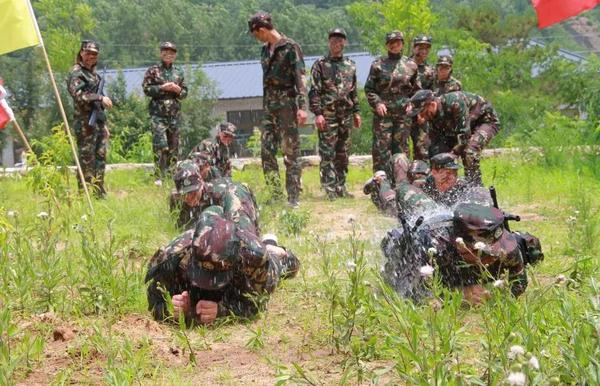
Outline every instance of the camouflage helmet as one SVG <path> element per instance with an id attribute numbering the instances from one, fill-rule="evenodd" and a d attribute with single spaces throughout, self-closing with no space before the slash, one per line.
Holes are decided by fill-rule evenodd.
<path id="1" fill-rule="evenodd" d="M 250 34 L 255 30 L 262 28 L 266 28 L 270 30 L 273 29 L 272 19 L 270 14 L 262 11 L 259 11 L 250 17 L 248 21 L 248 26 Z"/>
<path id="2" fill-rule="evenodd" d="M 430 168 L 428 164 L 424 161 L 422 160 L 414 160 L 411 164 L 408 171 L 408 176 L 412 178 L 416 177 L 419 175 L 428 175 L 430 172 Z"/>
<path id="3" fill-rule="evenodd" d="M 450 55 L 440 55 L 438 58 L 436 65 L 437 66 L 443 65 L 452 66 L 453 64 L 453 57 Z"/>
<path id="4" fill-rule="evenodd" d="M 99 45 L 96 41 L 92 40 L 83 40 L 81 43 L 80 51 L 87 51 L 92 52 L 99 53 Z"/>
<path id="5" fill-rule="evenodd" d="M 329 30 L 328 35 L 329 38 L 336 36 L 341 37 L 346 39 L 347 37 L 346 31 L 343 28 L 337 27 Z"/>
<path id="6" fill-rule="evenodd" d="M 192 160 L 188 159 L 180 162 L 177 166 L 173 177 L 178 193 L 184 194 L 200 190 L 203 186 L 203 182 L 198 165 Z"/>
<path id="7" fill-rule="evenodd" d="M 175 44 L 171 42 L 167 41 L 160 43 L 160 51 L 167 50 L 171 50 L 175 52 L 177 52 L 177 48 Z"/>
<path id="8" fill-rule="evenodd" d="M 211 159 L 210 155 L 205 152 L 195 151 L 190 153 L 188 158 L 194 162 L 198 167 L 200 169 L 207 165 L 210 165 Z"/>
<path id="9" fill-rule="evenodd" d="M 413 39 L 413 46 L 420 44 L 425 44 L 431 46 L 432 44 L 432 37 L 428 35 L 422 34 L 418 34 L 420 35 L 416 35 Z"/>
<path id="10" fill-rule="evenodd" d="M 430 160 L 432 169 L 460 169 L 461 166 L 456 162 L 456 157 L 451 153 L 440 153 L 433 156 Z"/>
<path id="11" fill-rule="evenodd" d="M 233 277 L 236 266 L 239 262 L 239 240 L 236 234 L 236 227 L 234 222 L 226 219 L 222 208 L 218 206 L 209 206 L 201 214 L 196 225 L 192 243 L 193 254 L 188 264 L 188 276 L 195 287 L 208 290 L 219 290 L 228 285 Z"/>
<path id="12" fill-rule="evenodd" d="M 234 137 L 237 129 L 235 125 L 229 122 L 221 122 L 218 127 L 219 133 L 223 133 L 228 134 Z"/>
<path id="13" fill-rule="evenodd" d="M 411 105 L 411 109 L 408 114 L 411 118 L 419 114 L 428 102 L 433 101 L 436 95 L 430 90 L 419 90 L 411 97 L 410 101 Z"/>
<path id="14" fill-rule="evenodd" d="M 398 40 L 402 40 L 400 41 L 404 42 L 404 36 L 402 32 L 398 30 L 394 30 L 386 34 L 386 38 L 385 40 L 386 44 L 388 44 L 393 41 Z"/>

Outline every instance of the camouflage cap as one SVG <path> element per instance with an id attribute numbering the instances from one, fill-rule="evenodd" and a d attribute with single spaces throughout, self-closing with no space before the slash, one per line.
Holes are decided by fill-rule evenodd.
<path id="1" fill-rule="evenodd" d="M 255 30 L 256 30 L 262 27 L 269 29 L 273 29 L 272 19 L 270 14 L 262 11 L 259 11 L 250 17 L 248 21 L 248 26 L 250 34 Z"/>
<path id="2" fill-rule="evenodd" d="M 198 167 L 200 169 L 209 164 L 211 160 L 210 155 L 204 152 L 191 152 L 188 158 L 194 162 Z"/>
<path id="3" fill-rule="evenodd" d="M 416 35 L 413 39 L 413 47 L 414 45 L 423 44 L 430 45 L 431 47 L 432 41 L 432 37 L 428 35 L 422 34 L 418 34 L 420 35 Z"/>
<path id="4" fill-rule="evenodd" d="M 235 125 L 229 122 L 223 122 L 219 124 L 219 132 L 222 133 L 228 134 L 235 137 L 237 135 L 235 134 L 237 129 Z"/>
<path id="5" fill-rule="evenodd" d="M 423 174 L 429 174 L 430 170 L 429 166 L 425 161 L 421 160 L 414 160 L 411 164 L 409 168 L 408 173 L 414 176 L 414 175 Z"/>
<path id="6" fill-rule="evenodd" d="M 411 97 L 410 101 L 411 105 L 411 109 L 407 116 L 413 117 L 419 114 L 428 102 L 433 101 L 436 95 L 430 90 L 419 90 Z"/>
<path id="7" fill-rule="evenodd" d="M 461 167 L 456 161 L 456 157 L 451 153 L 440 153 L 430 158 L 431 167 L 435 169 L 460 169 Z"/>
<path id="8" fill-rule="evenodd" d="M 503 229 L 504 216 L 503 212 L 496 208 L 472 203 L 460 203 L 455 208 L 453 216 L 453 223 L 455 228 L 455 232 L 459 235 L 483 237 L 489 240 L 494 240 L 499 238 Z"/>
<path id="9" fill-rule="evenodd" d="M 452 56 L 448 55 L 442 55 L 438 57 L 438 62 L 437 60 L 436 66 L 444 65 L 451 66 L 453 65 L 453 60 Z"/>
<path id="10" fill-rule="evenodd" d="M 333 36 L 337 36 L 345 38 L 347 38 L 347 36 L 346 32 L 343 28 L 337 27 L 329 30 L 328 35 L 329 39 L 330 38 Z"/>
<path id="11" fill-rule="evenodd" d="M 173 177 L 178 193 L 184 194 L 200 190 L 203 185 L 203 182 L 198 165 L 192 160 L 188 159 L 180 162 L 177 166 Z"/>
<path id="12" fill-rule="evenodd" d="M 99 53 L 99 45 L 96 41 L 92 40 L 84 40 L 81 42 L 81 46 L 80 51 L 87 51 Z"/>
<path id="13" fill-rule="evenodd" d="M 386 34 L 386 44 L 387 44 L 395 40 L 399 40 L 404 41 L 404 36 L 402 32 L 398 30 L 394 30 Z"/>
<path id="14" fill-rule="evenodd" d="M 166 50 L 171 50 L 177 52 L 177 48 L 175 44 L 171 42 L 167 41 L 160 43 L 160 49 L 161 51 Z"/>
<path id="15" fill-rule="evenodd" d="M 229 284 L 234 275 L 235 267 L 239 261 L 238 253 L 239 249 L 239 241 L 236 235 L 236 227 L 233 221 L 225 219 L 222 208 L 218 206 L 210 206 L 203 211 L 197 223 L 192 243 L 193 257 L 188 264 L 188 274 L 193 286 L 208 290 L 220 290 Z"/>

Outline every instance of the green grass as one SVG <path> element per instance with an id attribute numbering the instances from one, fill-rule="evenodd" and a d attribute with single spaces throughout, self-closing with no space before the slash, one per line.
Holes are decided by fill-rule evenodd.
<path id="1" fill-rule="evenodd" d="M 170 186 L 154 187 L 150 173 L 139 170 L 111 172 L 107 177 L 108 199 L 94 202 L 95 216 L 89 214 L 83 201 L 66 195 L 57 199 L 61 206 L 34 192 L 22 176 L 0 178 L 0 380 L 0 384 L 18 383 L 205 384 L 289 383 L 294 384 L 502 384 L 511 372 L 523 372 L 532 384 L 600 384 L 600 287 L 598 280 L 600 184 L 592 163 L 566 162 L 563 167 L 546 166 L 543 159 L 518 157 L 484 160 L 484 182 L 496 185 L 502 209 L 524 216 L 521 223 L 511 223 L 512 229 L 528 231 L 540 237 L 547 258 L 539 265 L 529 269 L 530 284 L 525 294 L 516 300 L 502 290 L 494 289 L 492 300 L 477 308 L 464 307 L 460 294 L 434 286 L 434 292 L 443 305 L 441 309 L 427 303 L 418 306 L 400 299 L 381 282 L 379 240 L 395 222 L 379 215 L 366 196 L 328 202 L 319 188 L 317 168 L 304 169 L 301 209 L 294 213 L 283 205 L 268 206 L 262 174 L 258 166 L 234 173 L 234 178 L 250 184 L 259 199 L 262 232 L 272 232 L 301 258 L 303 266 L 299 277 L 283 283 L 271 298 L 268 309 L 256 320 L 188 330 L 153 322 L 146 312 L 144 277 L 146 263 L 155 250 L 177 234 L 166 201 Z M 357 195 L 370 173 L 370 167 L 350 169 L 349 186 Z M 75 338 L 66 342 L 53 341 L 53 332 L 62 325 L 75 330 Z M 512 345 L 522 346 L 526 353 L 510 360 L 508 353 Z M 527 363 L 531 354 L 540 361 L 539 371 Z M 197 363 L 192 364 L 188 347 L 192 347 Z M 555 285 L 557 275 L 565 275 L 565 281 Z M 37 217 L 42 210 L 50 214 L 48 219 Z M 73 191 L 76 183 L 72 177 L 67 190 Z"/>

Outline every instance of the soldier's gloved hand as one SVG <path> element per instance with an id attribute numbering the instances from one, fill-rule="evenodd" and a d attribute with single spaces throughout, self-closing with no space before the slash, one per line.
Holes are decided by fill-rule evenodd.
<path id="1" fill-rule="evenodd" d="M 301 126 L 305 124 L 307 119 L 307 115 L 306 111 L 299 109 L 296 114 L 297 122 L 299 126 Z"/>
<path id="2" fill-rule="evenodd" d="M 197 321 L 202 324 L 209 324 L 215 321 L 218 311 L 218 305 L 216 302 L 205 300 L 200 300 L 196 305 L 195 310 L 196 308 Z"/>
<path id="3" fill-rule="evenodd" d="M 362 119 L 360 115 L 361 114 L 355 113 L 353 119 L 354 127 L 356 128 L 360 128 L 362 123 Z"/>
<path id="4" fill-rule="evenodd" d="M 111 99 L 109 97 L 105 96 L 103 96 L 101 100 L 102 104 L 105 108 L 112 108 L 113 104 Z"/>
<path id="5" fill-rule="evenodd" d="M 318 130 L 320 131 L 324 131 L 326 128 L 326 123 L 325 119 L 323 115 L 317 115 L 315 118 L 315 124 Z"/>
<path id="6" fill-rule="evenodd" d="M 387 108 L 385 104 L 384 103 L 380 103 L 376 105 L 376 111 L 377 115 L 384 117 L 387 113 Z"/>
<path id="7" fill-rule="evenodd" d="M 190 309 L 190 301 L 189 292 L 185 291 L 178 295 L 172 296 L 172 302 L 173 306 L 174 318 L 177 320 L 181 314 L 185 315 L 189 313 Z"/>

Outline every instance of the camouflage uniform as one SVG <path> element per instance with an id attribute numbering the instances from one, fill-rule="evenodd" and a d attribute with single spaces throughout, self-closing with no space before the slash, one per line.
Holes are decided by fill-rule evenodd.
<path id="1" fill-rule="evenodd" d="M 189 205 L 184 199 L 186 194 L 205 189 L 205 185 L 202 180 L 198 166 L 193 160 L 183 160 L 177 166 L 173 178 L 175 183 L 176 189 L 171 192 L 169 199 L 169 205 L 171 213 L 178 213 L 177 224 L 178 227 L 184 229 L 194 226 L 196 221 L 202 212 L 208 205 L 200 201 L 198 205 Z"/>
<path id="2" fill-rule="evenodd" d="M 417 66 L 415 62 L 399 54 L 389 54 L 385 57 L 380 57 L 373 62 L 364 88 L 368 102 L 373 110 L 373 143 L 372 147 L 373 165 L 373 171 L 384 170 L 389 177 L 393 175 L 390 169 L 390 161 L 392 154 L 402 152 L 408 154 L 409 150 L 408 143 L 412 122 L 405 114 L 405 106 L 415 91 L 421 88 L 419 80 Z M 379 103 L 384 103 L 387 108 L 387 114 L 382 117 L 378 115 L 375 110 Z M 400 35 L 400 32 L 393 32 Z"/>
<path id="3" fill-rule="evenodd" d="M 403 223 L 403 227 L 390 231 L 381 243 L 386 259 L 384 278 L 403 296 L 417 301 L 430 294 L 424 281 L 419 272 L 419 267 L 427 264 L 436 266 L 443 284 L 451 288 L 459 288 L 498 279 L 506 273 L 513 294 L 517 296 L 523 292 L 527 284 L 525 264 L 534 264 L 544 258 L 538 238 L 526 233 L 510 232 L 504 227 L 504 214 L 499 210 L 492 207 L 468 203 L 457 205 L 453 214 L 444 213 L 427 217 L 423 223 L 412 228 L 407 222 Z M 479 260 L 479 265 L 473 265 L 467 262 L 457 247 L 459 238 L 462 239 L 472 256 Z M 474 249 L 477 241 L 482 242 L 480 250 Z"/>
<path id="4" fill-rule="evenodd" d="M 426 146 L 420 146 L 422 145 L 427 132 L 427 124 L 423 127 L 419 126 L 416 121 L 413 121 L 411 129 L 411 137 L 413 148 L 414 159 L 421 160 L 427 158 L 427 150 Z M 420 64 L 417 64 L 418 74 L 419 81 L 422 89 L 433 90 L 434 85 L 435 71 L 434 67 L 426 61 Z M 431 45 L 432 40 L 430 36 L 422 35 L 418 35 L 413 40 L 413 47 L 418 44 L 427 44 Z M 412 59 L 415 56 L 411 56 Z"/>
<path id="5" fill-rule="evenodd" d="M 383 171 L 379 171 L 375 173 L 375 177 L 370 179 L 364 184 L 363 191 L 364 195 L 370 195 L 371 200 L 376 207 L 385 215 L 392 217 L 397 217 L 397 209 L 394 201 L 395 195 L 394 190 L 392 185 Z"/>
<path id="6" fill-rule="evenodd" d="M 436 79 L 434 85 L 432 89 L 436 95 L 440 96 L 441 95 L 446 94 L 451 92 L 460 91 L 462 90 L 462 86 L 460 82 L 455 78 L 451 76 L 448 80 L 443 81 Z"/>
<path id="7" fill-rule="evenodd" d="M 153 138 L 153 145 L 157 176 L 162 177 L 172 165 L 176 162 L 179 155 L 179 139 L 181 119 L 181 100 L 187 96 L 188 90 L 184 80 L 184 73 L 182 68 L 173 64 L 167 68 L 163 62 L 152 66 L 146 71 L 142 84 L 144 94 L 150 97 L 149 108 Z M 169 82 L 175 82 L 182 89 L 179 94 L 161 90 L 159 86 Z M 162 43 L 161 50 L 166 45 Z"/>
<path id="8" fill-rule="evenodd" d="M 215 206 L 210 206 L 202 213 L 195 230 L 188 230 L 155 253 L 149 264 L 145 281 L 149 283 L 148 290 L 148 307 L 156 320 L 166 320 L 169 316 L 164 296 L 172 296 L 186 291 L 190 293 L 191 307 L 191 314 L 185 316 L 189 324 L 196 320 L 195 305 L 200 300 L 208 300 L 216 302 L 218 306 L 217 317 L 232 315 L 243 317 L 253 317 L 264 305 L 257 296 L 272 293 L 276 287 L 280 279 L 295 276 L 299 269 L 300 262 L 291 252 L 264 244 L 255 234 L 239 228 L 232 222 L 225 218 L 222 208 Z M 167 293 L 163 295 L 159 287 L 164 287 Z"/>
<path id="9" fill-rule="evenodd" d="M 76 137 L 78 148 L 78 156 L 83 175 L 87 184 L 93 185 L 95 194 L 102 197 L 105 193 L 104 182 L 108 138 L 106 117 L 103 111 L 97 114 L 97 121 L 94 127 L 89 126 L 89 119 L 96 103 L 101 103 L 102 98 L 98 89 L 101 79 L 95 68 L 87 69 L 80 59 L 70 70 L 67 82 L 67 88 L 74 102 L 74 123 L 73 127 Z M 87 50 L 98 52 L 98 45 L 94 42 L 84 41 L 80 50 Z M 78 182 L 81 189 L 81 182 L 78 178 Z"/>
<path id="10" fill-rule="evenodd" d="M 320 173 L 321 185 L 330 196 L 342 196 L 345 191 L 346 176 L 348 169 L 348 159 L 349 137 L 353 122 L 353 114 L 358 114 L 360 110 L 357 93 L 356 66 L 353 60 L 346 57 L 339 57 L 335 58 L 328 55 L 319 59 L 314 63 L 311 71 L 312 85 L 309 93 L 310 109 L 316 116 L 323 115 L 326 122 L 326 129 L 318 132 L 319 139 Z"/>
<path id="11" fill-rule="evenodd" d="M 215 138 L 214 143 L 207 139 L 202 141 L 192 149 L 191 153 L 203 153 L 207 155 L 211 165 L 217 168 L 221 176 L 227 177 L 231 177 L 232 166 L 231 163 L 231 146 L 226 146 L 220 139 L 219 134 Z M 234 137 L 235 137 L 236 126 L 228 122 L 225 122 L 219 125 L 219 132 L 224 132 Z"/>
<path id="12" fill-rule="evenodd" d="M 266 181 L 276 197 L 282 196 L 278 166 L 276 156 L 278 149 L 281 144 L 286 170 L 286 189 L 289 202 L 298 202 L 301 186 L 301 166 L 298 160 L 300 153 L 300 145 L 296 114 L 298 110 L 306 110 L 306 90 L 305 67 L 302 50 L 298 44 L 291 39 L 283 36 L 272 48 L 265 43 L 261 52 L 261 61 L 263 72 L 263 105 L 265 112 L 263 123 L 264 128 L 261 139 L 261 150 L 262 166 Z"/>
<path id="13" fill-rule="evenodd" d="M 464 92 L 469 104 L 469 109 L 471 133 L 467 143 L 463 158 L 463 162 L 465 166 L 465 175 L 468 181 L 476 185 L 483 185 L 480 166 L 480 161 L 482 150 L 500 130 L 500 122 L 497 113 L 491 104 L 482 97 L 472 93 Z"/>

